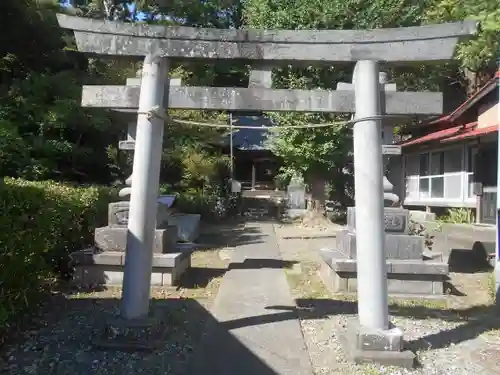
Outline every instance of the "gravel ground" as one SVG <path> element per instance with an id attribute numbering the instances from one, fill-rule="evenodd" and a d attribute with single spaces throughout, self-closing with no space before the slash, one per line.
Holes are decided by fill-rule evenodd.
<path id="1" fill-rule="evenodd" d="M 410 370 L 378 366 L 355 365 L 347 361 L 340 342 L 347 328 L 349 320 L 356 318 L 356 304 L 352 298 L 334 296 L 326 290 L 318 274 L 320 259 L 316 249 L 332 245 L 333 239 L 318 238 L 313 240 L 289 239 L 296 230 L 292 225 L 275 227 L 280 241 L 280 249 L 285 260 L 300 262 L 300 266 L 287 271 L 288 279 L 299 310 L 303 332 L 316 375 L 336 374 L 343 375 L 355 374 L 374 375 L 378 374 L 453 375 L 469 374 L 482 375 L 500 374 L 500 321 L 491 304 L 490 291 L 491 274 L 487 273 L 465 274 L 450 274 L 452 285 L 463 296 L 448 296 L 442 301 L 391 301 L 390 312 L 391 321 L 404 330 L 409 349 L 415 350 L 420 366 L 414 370 Z"/>
<path id="2" fill-rule="evenodd" d="M 340 342 L 350 319 L 356 318 L 356 305 L 352 298 L 333 296 L 326 290 L 318 275 L 320 260 L 317 249 L 331 245 L 334 239 L 323 230 L 316 236 L 313 229 L 298 228 L 293 225 L 275 226 L 284 260 L 299 262 L 286 271 L 292 292 L 296 300 L 304 336 L 316 375 L 336 374 L 341 375 L 413 374 L 418 375 L 459 375 L 463 374 L 486 375 L 500 374 L 500 320 L 490 304 L 491 278 L 489 273 L 455 273 L 450 275 L 456 293 L 442 301 L 391 301 L 391 320 L 404 331 L 409 348 L 417 352 L 420 367 L 412 371 L 386 367 L 354 365 L 347 361 Z M 46 313 L 37 317 L 28 329 L 0 353 L 0 374 L 66 375 L 71 374 L 166 374 L 181 375 L 185 373 L 186 364 L 197 347 L 211 317 L 208 312 L 228 263 L 227 251 L 218 249 L 194 253 L 193 267 L 179 288 L 154 289 L 154 306 L 166 307 L 168 312 L 169 330 L 165 345 L 156 353 L 128 353 L 96 350 L 91 341 L 101 332 L 104 320 L 118 311 L 121 291 L 116 289 L 90 293 L 62 293 L 53 299 Z M 227 229 L 227 237 L 219 229 L 210 242 L 222 246 L 237 246 L 233 227 Z M 247 233 L 241 228 L 236 228 L 240 233 L 239 240 L 251 241 L 257 239 L 257 234 Z"/>
<path id="3" fill-rule="evenodd" d="M 104 291 L 88 293 L 64 293 L 53 299 L 53 304 L 44 315 L 38 317 L 36 326 L 26 332 L 2 352 L 3 367 L 0 362 L 0 373 L 12 374 L 61 375 L 75 374 L 110 374 L 183 374 L 186 363 L 203 334 L 206 323 L 211 319 L 208 309 L 217 292 L 221 277 L 228 264 L 218 256 L 217 250 L 194 253 L 192 261 L 193 267 L 178 288 L 170 287 L 153 290 L 153 307 L 164 308 L 168 315 L 168 330 L 166 342 L 159 351 L 152 353 L 129 353 L 96 349 L 92 341 L 102 333 L 103 324 L 109 317 L 118 313 L 121 289 L 108 289 Z"/>

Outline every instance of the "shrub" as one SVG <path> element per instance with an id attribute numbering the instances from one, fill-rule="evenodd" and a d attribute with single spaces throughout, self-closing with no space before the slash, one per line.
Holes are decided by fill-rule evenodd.
<path id="1" fill-rule="evenodd" d="M 21 311 L 28 308 L 37 301 L 46 282 L 58 274 L 67 271 L 68 253 L 88 246 L 93 243 L 93 231 L 95 227 L 106 224 L 107 203 L 115 196 L 116 192 L 108 188 L 96 187 L 74 187 L 48 181 L 44 182 L 32 182 L 9 178 L 0 183 L 0 332 L 8 322 Z"/>
<path id="2" fill-rule="evenodd" d="M 475 221 L 474 213 L 471 209 L 463 208 L 450 208 L 445 215 L 440 217 L 439 221 L 443 223 L 462 224 L 473 224 Z"/>

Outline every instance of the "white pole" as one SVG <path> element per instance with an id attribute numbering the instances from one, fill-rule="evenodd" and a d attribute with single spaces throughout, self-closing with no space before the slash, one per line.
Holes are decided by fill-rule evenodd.
<path id="1" fill-rule="evenodd" d="M 168 67 L 167 59 L 152 55 L 145 57 L 142 73 L 139 107 L 136 134 L 136 143 L 133 166 L 127 244 L 125 259 L 121 313 L 125 319 L 132 319 L 146 316 L 149 312 L 150 289 L 153 251 L 153 244 L 156 221 L 156 203 L 159 185 L 159 176 L 161 161 L 164 126 L 164 120 L 156 116 L 150 116 L 151 111 L 163 108 L 164 95 L 168 95 L 167 79 Z"/>
<path id="2" fill-rule="evenodd" d="M 358 312 L 360 323 L 364 327 L 383 330 L 388 328 L 388 307 L 386 262 L 384 250 L 383 187 L 383 168 L 381 148 L 381 120 L 367 120 L 358 122 L 354 126 L 354 156 L 356 223 L 357 278 L 358 300 Z M 361 118 L 380 115 L 380 99 L 379 66 L 377 61 L 359 61 L 356 66 L 354 83 L 355 95 L 355 118 Z"/>
<path id="3" fill-rule="evenodd" d="M 500 160 L 500 83 L 498 86 L 499 96 L 499 100 L 497 112 L 498 122 L 499 128 L 497 131 L 498 134 L 497 139 L 497 190 L 496 194 L 497 200 L 496 204 L 497 208 L 496 233 L 496 261 L 495 266 L 496 302 L 497 305 L 500 305 L 500 230 L 499 226 L 500 222 Z M 500 73 L 500 44 L 498 48 L 497 70 L 496 74 L 499 75 Z"/>

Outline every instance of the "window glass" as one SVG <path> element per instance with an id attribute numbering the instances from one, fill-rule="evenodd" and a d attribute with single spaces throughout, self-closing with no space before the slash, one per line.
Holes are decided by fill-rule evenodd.
<path id="1" fill-rule="evenodd" d="M 422 153 L 424 154 L 420 154 L 419 167 L 419 175 L 422 176 L 428 176 L 429 174 L 429 154 L 427 153 Z"/>

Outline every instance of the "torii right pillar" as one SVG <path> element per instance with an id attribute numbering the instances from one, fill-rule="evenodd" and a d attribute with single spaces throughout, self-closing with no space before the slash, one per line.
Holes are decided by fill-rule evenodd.
<path id="1" fill-rule="evenodd" d="M 354 83 L 355 95 L 355 119 L 353 139 L 354 149 L 355 196 L 356 212 L 357 248 L 361 250 L 357 261 L 358 286 L 358 311 L 360 325 L 370 330 L 380 331 L 380 335 L 389 328 L 388 311 L 386 262 L 384 250 L 384 228 L 383 171 L 381 135 L 381 118 L 376 119 L 381 115 L 379 73 L 379 65 L 377 61 L 358 61 L 356 68 L 356 78 Z"/>

